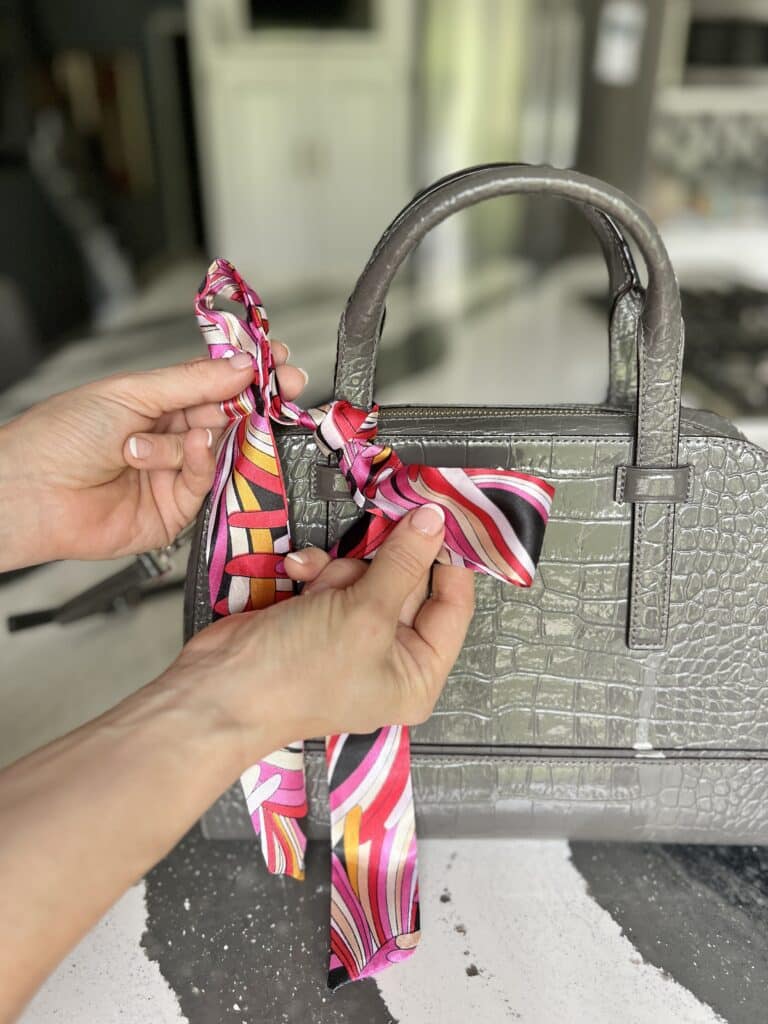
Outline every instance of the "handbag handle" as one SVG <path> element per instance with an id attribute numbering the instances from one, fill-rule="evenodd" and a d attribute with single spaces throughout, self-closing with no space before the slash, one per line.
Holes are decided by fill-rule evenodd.
<path id="1" fill-rule="evenodd" d="M 609 272 L 609 293 L 612 302 L 622 293 L 631 288 L 640 289 L 640 281 L 632 253 L 620 230 L 611 218 L 596 209 L 586 206 L 582 210 L 599 243 Z M 514 164 L 497 162 L 472 166 L 452 173 L 434 182 L 416 194 L 398 215 L 388 229 L 389 232 L 402 220 L 409 218 L 414 207 L 429 195 L 449 184 L 465 178 L 471 178 L 481 171 L 514 167 L 528 167 L 533 166 L 519 161 Z"/>
<path id="2" fill-rule="evenodd" d="M 643 209 L 622 192 L 598 180 L 570 170 L 509 164 L 478 169 L 454 176 L 425 191 L 387 228 L 356 284 L 339 324 L 335 396 L 366 407 L 371 403 L 376 351 L 388 289 L 400 265 L 430 230 L 453 213 L 495 196 L 514 194 L 546 194 L 570 200 L 604 215 L 635 240 L 647 268 L 647 289 L 639 323 L 636 441 L 632 466 L 623 467 L 619 499 L 633 501 L 633 530 L 628 643 L 633 648 L 659 649 L 666 643 L 675 502 L 685 500 L 690 480 L 677 468 L 683 343 L 680 297 L 675 274 L 658 230 Z"/>
<path id="3" fill-rule="evenodd" d="M 632 254 L 620 227 L 621 220 L 596 203 L 568 192 L 568 182 L 587 182 L 599 189 L 603 183 L 575 172 L 518 163 L 496 163 L 467 168 L 440 179 L 417 194 L 390 224 L 379 241 L 348 302 L 340 327 L 335 393 L 362 407 L 371 407 L 373 396 L 377 349 L 383 323 L 386 294 L 399 266 L 430 230 L 449 215 L 483 200 L 507 194 L 548 192 L 577 203 L 596 235 L 608 266 L 611 303 L 613 307 L 630 291 L 635 301 L 627 303 L 630 326 L 611 323 L 609 400 L 618 404 L 632 404 L 636 375 L 635 356 L 633 341 L 643 293 Z M 606 185 L 605 189 L 632 205 L 628 197 Z"/>
<path id="4" fill-rule="evenodd" d="M 601 248 L 609 276 L 609 384 L 607 400 L 610 405 L 626 406 L 633 404 L 636 387 L 636 340 L 643 290 L 631 250 L 620 230 L 611 218 L 590 206 L 582 206 L 581 210 L 589 224 Z M 392 230 L 397 223 L 410 217 L 414 207 L 430 194 L 449 183 L 475 175 L 478 171 L 515 166 L 532 166 L 521 162 L 510 163 L 488 163 L 463 169 L 442 178 L 423 189 L 404 207 L 388 230 Z M 358 405 L 367 406 L 372 403 L 374 383 L 372 374 L 365 379 L 371 393 Z M 370 338 L 370 344 L 376 346 L 379 335 Z"/>

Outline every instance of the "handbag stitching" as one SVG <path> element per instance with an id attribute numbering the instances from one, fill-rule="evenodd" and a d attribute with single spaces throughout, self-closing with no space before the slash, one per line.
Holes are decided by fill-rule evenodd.
<path id="1" fill-rule="evenodd" d="M 768 451 L 750 441 L 713 435 L 685 435 L 681 443 L 685 445 L 686 449 L 703 450 L 711 446 L 740 452 L 747 450 L 761 461 L 763 470 L 768 471 Z M 546 439 L 548 444 L 557 445 L 584 444 L 589 446 L 595 443 L 615 445 L 628 445 L 631 439 L 596 435 L 588 437 L 564 438 L 542 435 L 521 435 L 514 438 L 521 443 L 536 443 Z M 476 444 L 489 443 L 495 439 L 491 436 L 481 439 L 458 439 L 451 435 L 430 434 L 428 439 L 448 444 Z M 388 441 L 391 439 L 394 445 L 404 441 L 424 441 L 424 435 L 390 435 L 382 434 L 383 438 Z M 312 435 L 307 432 L 301 432 L 302 439 L 311 439 Z M 304 442 L 297 437 L 291 446 L 300 445 Z M 695 474 L 692 474 L 691 494 L 695 488 Z M 510 436 L 500 434 L 498 438 L 507 438 Z"/>
<path id="2" fill-rule="evenodd" d="M 668 635 L 671 599 L 672 570 L 676 508 L 675 504 L 669 504 L 666 509 L 664 525 L 665 533 L 664 543 L 666 582 L 664 595 L 663 620 L 660 643 L 666 645 Z M 671 449 L 667 452 L 669 462 L 677 464 L 679 456 L 679 430 L 681 410 L 682 362 L 684 339 L 684 324 L 681 316 L 680 321 L 680 343 L 675 354 L 675 363 L 673 408 L 676 412 L 677 421 L 674 434 L 670 439 Z"/>
<path id="3" fill-rule="evenodd" d="M 317 461 L 313 460 L 310 467 L 310 485 L 311 491 L 309 492 L 313 495 L 317 494 L 319 489 L 318 476 L 318 469 L 321 464 Z"/>
<path id="4" fill-rule="evenodd" d="M 630 604 L 628 612 L 629 618 L 629 631 L 630 645 L 634 647 L 643 647 L 637 637 L 639 612 L 637 608 L 638 600 L 639 572 L 632 574 L 632 581 L 630 589 Z M 631 555 L 631 559 L 637 565 L 640 559 L 637 553 L 642 550 L 642 546 L 645 514 L 646 507 L 641 505 L 634 505 L 632 517 L 634 527 Z"/>
<path id="5" fill-rule="evenodd" d="M 616 468 L 615 500 L 617 504 L 636 503 L 673 504 L 685 504 L 691 501 L 693 490 L 693 481 L 695 474 L 690 464 L 685 464 L 676 468 L 687 470 L 686 477 L 686 489 L 684 495 L 673 502 L 668 503 L 647 498 L 637 498 L 628 502 L 626 498 L 626 484 L 629 471 L 632 467 L 621 465 Z"/>
<path id="6" fill-rule="evenodd" d="M 610 315 L 609 358 L 609 387 L 608 396 L 609 402 L 614 402 L 625 408 L 631 407 L 637 393 L 636 385 L 628 390 L 627 385 L 632 382 L 631 374 L 625 376 L 624 380 L 616 382 L 615 366 L 623 361 L 619 357 L 623 355 L 614 324 L 620 304 L 627 300 L 634 329 L 633 348 L 636 355 L 638 334 L 642 310 L 643 291 L 639 286 L 631 286 L 616 297 Z"/>
<path id="7" fill-rule="evenodd" d="M 665 644 L 668 633 L 672 575 L 672 559 L 671 534 L 674 529 L 674 519 L 675 505 L 667 505 L 663 517 L 664 536 L 663 547 L 668 564 L 667 575 L 667 583 L 664 596 L 662 618 L 660 629 L 660 642 L 648 641 L 639 641 L 637 647 L 644 650 L 659 649 L 660 644 Z"/>
<path id="8" fill-rule="evenodd" d="M 696 765 L 740 765 L 744 763 L 765 762 L 768 766 L 768 758 L 763 750 L 756 750 L 754 756 L 742 755 L 735 757 L 676 757 L 672 758 L 639 756 L 633 757 L 598 757 L 561 758 L 554 755 L 544 755 L 539 757 L 506 755 L 460 758 L 453 754 L 418 754 L 412 748 L 411 765 L 433 767 L 438 763 L 441 767 L 456 768 L 481 766 L 490 767 L 500 764 L 524 764 L 553 767 L 558 766 L 571 768 L 598 765 L 639 768 L 664 767 L 675 765 L 691 766 Z M 324 752 L 316 750 L 305 751 L 306 758 L 317 760 L 324 758 Z"/>
<path id="9" fill-rule="evenodd" d="M 663 597 L 664 602 L 662 620 L 662 626 L 658 643 L 665 645 L 668 636 L 671 596 L 672 570 L 676 508 L 674 504 L 668 504 L 664 516 L 664 562 L 666 581 Z M 669 462 L 677 464 L 679 453 L 679 425 L 681 409 L 682 360 L 684 324 L 680 318 L 681 342 L 675 354 L 675 363 L 673 407 L 676 411 L 677 422 L 674 434 L 670 439 L 670 443 L 673 447 L 667 452 Z"/>
<path id="10" fill-rule="evenodd" d="M 621 291 L 628 290 L 633 286 L 635 280 L 635 276 L 630 268 L 628 259 L 627 244 L 623 234 L 610 216 L 597 210 L 599 216 L 609 225 L 609 229 L 613 232 L 614 240 L 616 244 L 614 248 L 618 251 L 625 274 L 626 280 Z"/>
<path id="11" fill-rule="evenodd" d="M 639 624 L 641 611 L 640 582 L 643 566 L 645 511 L 645 507 L 634 505 L 632 514 L 633 532 L 630 567 L 630 599 L 628 613 L 629 641 L 630 647 L 642 647 L 644 642 L 638 640 Z M 641 319 L 638 331 L 638 364 L 639 368 L 638 391 L 638 403 L 636 427 L 637 435 L 637 453 L 636 464 L 643 464 L 645 457 L 646 436 L 643 427 L 645 416 L 647 393 L 645 345 L 645 335 L 644 326 Z"/>
<path id="12" fill-rule="evenodd" d="M 709 447 L 717 447 L 736 452 L 748 451 L 762 463 L 761 469 L 768 472 L 768 451 L 747 440 L 705 435 L 682 437 L 681 443 L 689 451 L 705 450 Z M 558 438 L 550 436 L 545 439 L 552 445 L 571 445 L 575 444 L 592 445 L 596 442 L 611 445 L 628 445 L 631 440 L 605 436 L 595 435 L 591 437 L 572 438 Z M 495 439 L 491 436 L 481 439 L 458 439 L 451 435 L 430 434 L 428 438 L 446 445 L 476 445 L 490 443 Z M 403 442 L 420 442 L 424 440 L 424 435 L 384 435 L 385 440 L 392 440 L 394 445 Z M 514 439 L 522 443 L 536 443 L 542 441 L 542 435 L 521 435 Z M 686 503 L 692 501 L 695 489 L 696 473 L 690 473 Z M 302 446 L 303 442 L 298 439 L 291 442 L 291 447 Z M 333 499 L 333 503 L 349 503 L 342 499 Z M 302 432 L 302 438 L 312 438 L 308 432 Z M 500 440 L 510 436 L 499 434 Z"/>

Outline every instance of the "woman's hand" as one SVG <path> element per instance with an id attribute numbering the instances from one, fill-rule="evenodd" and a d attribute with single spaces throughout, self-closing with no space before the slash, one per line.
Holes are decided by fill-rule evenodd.
<path id="1" fill-rule="evenodd" d="M 192 639 L 163 679 L 173 688 L 175 678 L 224 710 L 224 717 L 236 725 L 243 739 L 241 759 L 244 767 L 270 748 L 300 738 L 344 732 L 366 733 L 386 724 L 412 724 L 428 718 L 461 646 L 473 612 L 473 573 L 467 569 L 433 565 L 443 541 L 444 525 L 441 510 L 431 504 L 409 514 L 395 529 L 370 563 L 344 559 L 333 561 L 317 549 L 306 549 L 285 560 L 291 578 L 308 581 L 301 596 L 263 611 L 238 614 L 216 622 Z"/>
<path id="2" fill-rule="evenodd" d="M 292 739 L 349 731 L 368 732 L 384 724 L 421 721 L 429 714 L 459 650 L 472 613 L 472 573 L 465 569 L 435 566 L 430 597 L 425 599 L 430 568 L 443 540 L 442 516 L 426 507 L 411 513 L 392 533 L 369 566 L 349 560 L 330 561 L 322 553 L 308 549 L 286 562 L 294 578 L 311 581 L 301 596 L 263 611 L 231 616 L 198 633 L 167 672 L 104 715 L 0 772 L 0 948 L 11 952 L 0 958 L 0 1020 L 12 1020 L 44 977 L 120 894 L 157 861 L 243 769 Z M 51 835 L 56 837 L 55 857 L 51 853 Z"/>
<path id="3" fill-rule="evenodd" d="M 62 558 L 99 559 L 140 552 L 169 543 L 195 516 L 213 481 L 216 442 L 227 421 L 218 404 L 240 393 L 252 381 L 252 361 L 243 353 L 228 360 L 207 358 L 159 370 L 115 376 L 57 395 L 24 413 L 0 430 L 0 497 L 5 506 L 19 509 L 0 525 L 0 570 Z M 289 349 L 275 341 L 273 347 L 281 393 L 288 399 L 296 398 L 306 384 L 306 373 L 286 364 Z"/>

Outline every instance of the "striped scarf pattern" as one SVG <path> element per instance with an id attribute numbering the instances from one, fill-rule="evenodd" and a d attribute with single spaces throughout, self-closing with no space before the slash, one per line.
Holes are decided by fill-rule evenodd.
<path id="1" fill-rule="evenodd" d="M 309 429 L 321 453 L 335 456 L 361 515 L 331 550 L 331 557 L 371 558 L 402 516 L 424 503 L 439 503 L 445 514 L 445 541 L 437 562 L 466 567 L 525 588 L 532 582 L 554 493 L 549 483 L 528 474 L 504 469 L 443 468 L 403 463 L 390 446 L 376 442 L 378 409 L 362 410 L 342 400 L 308 411 L 280 397 L 269 339 L 269 321 L 260 299 L 225 259 L 212 262 L 196 298 L 195 312 L 211 358 L 230 358 L 239 351 L 250 354 L 254 367 L 253 385 L 222 406 L 230 422 L 219 445 L 206 543 L 210 599 L 214 619 L 242 611 L 263 609 L 293 596 L 293 584 L 284 571 L 284 557 L 291 549 L 288 499 L 273 432 L 272 423 Z M 325 738 L 331 824 L 331 944 L 328 980 L 331 988 L 370 975 L 411 955 L 419 940 L 418 870 L 408 728 L 388 725 L 366 735 L 343 734 Z M 303 879 L 306 838 L 299 822 L 307 814 L 303 743 L 297 740 L 247 769 L 240 781 L 268 871 Z M 218 295 L 243 304 L 244 318 L 214 307 Z"/>

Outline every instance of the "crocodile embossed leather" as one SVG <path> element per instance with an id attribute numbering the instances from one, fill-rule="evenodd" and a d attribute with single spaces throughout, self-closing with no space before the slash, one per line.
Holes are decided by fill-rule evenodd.
<path id="1" fill-rule="evenodd" d="M 241 350 L 251 355 L 254 365 L 254 385 L 222 407 L 232 423 L 220 443 L 205 545 L 212 617 L 268 607 L 293 595 L 292 584 L 284 572 L 284 558 L 291 548 L 288 503 L 272 423 L 311 429 L 320 452 L 336 458 L 354 503 L 363 514 L 330 550 L 333 557 L 371 558 L 403 515 L 423 503 L 439 503 L 446 516 L 446 537 L 438 561 L 467 567 L 501 581 L 526 588 L 531 585 L 554 492 L 552 486 L 528 473 L 486 468 L 443 468 L 403 463 L 391 446 L 376 443 L 378 409 L 363 410 L 342 399 L 322 408 L 306 410 L 279 397 L 269 338 L 269 324 L 260 299 L 227 261 L 215 260 L 197 296 L 196 314 L 211 357 L 226 358 Z M 330 987 L 367 976 L 412 954 L 419 937 L 417 856 L 408 728 L 388 725 L 368 735 L 342 734 L 325 739 L 332 839 Z M 307 812 L 302 743 L 296 741 L 245 771 L 241 783 L 268 870 L 302 879 L 306 840 L 299 821 Z M 218 294 L 244 304 L 245 318 L 213 307 Z"/>
<path id="2" fill-rule="evenodd" d="M 543 476 L 558 488 L 533 586 L 523 591 L 487 575 L 477 576 L 475 614 L 461 652 L 431 718 L 410 731 L 411 773 L 420 836 L 556 837 L 624 841 L 768 844 L 768 641 L 768 455 L 719 414 L 680 406 L 683 338 L 679 291 L 664 241 L 646 212 L 617 189 L 573 170 L 506 164 L 463 169 L 423 190 L 394 218 L 375 246 L 340 316 L 334 398 L 364 409 L 371 408 L 385 305 L 391 284 L 412 253 L 439 223 L 477 204 L 501 197 L 538 195 L 570 201 L 594 228 L 607 262 L 609 377 L 607 403 L 528 407 L 429 404 L 380 408 L 377 439 L 392 445 L 406 465 L 505 467 Z M 289 497 L 294 544 L 331 548 L 364 514 L 350 497 L 346 478 L 320 454 L 313 431 L 278 429 L 275 436 Z M 209 501 L 199 517 L 189 564 L 185 609 L 186 636 L 206 627 L 212 616 L 205 539 L 213 509 Z M 309 837 L 328 841 L 329 815 L 322 744 L 305 744 L 308 813 L 302 824 Z M 204 816 L 203 831 L 211 839 L 250 837 L 253 831 L 239 787 L 234 787 Z M 510 363 L 524 373 L 524 340 L 510 337 Z M 499 372 L 477 345 L 477 373 Z M 628 243 L 631 239 L 646 271 L 639 276 Z M 687 324 L 694 349 L 702 324 Z"/>

